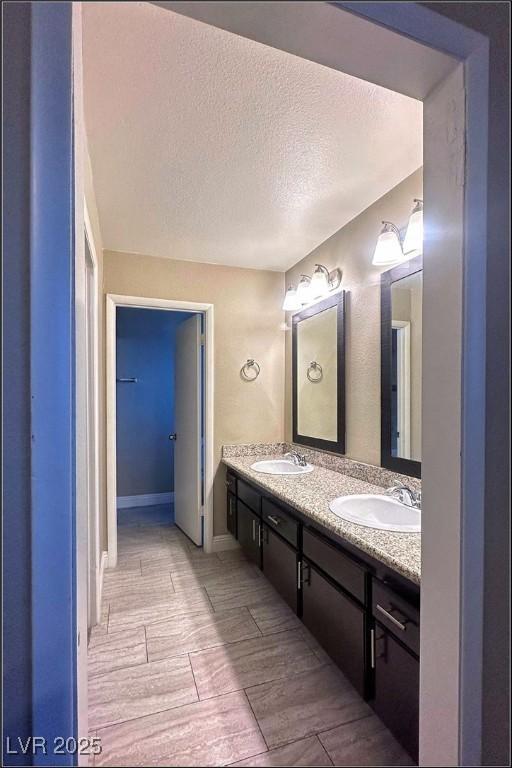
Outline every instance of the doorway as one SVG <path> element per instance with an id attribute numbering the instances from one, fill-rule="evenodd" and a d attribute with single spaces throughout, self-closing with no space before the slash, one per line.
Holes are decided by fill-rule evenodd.
<path id="1" fill-rule="evenodd" d="M 109 568 L 117 565 L 118 535 L 120 530 L 143 525 L 176 525 L 194 545 L 211 551 L 213 535 L 212 505 L 213 465 L 212 447 L 213 427 L 213 379 L 212 374 L 213 306 L 190 303 L 107 295 L 107 433 L 108 555 Z"/>
<path id="2" fill-rule="evenodd" d="M 140 526 L 168 526 L 177 524 L 197 546 L 202 546 L 202 418 L 204 391 L 202 376 L 203 347 L 201 341 L 202 313 L 119 307 L 116 312 L 116 430 L 117 514 L 118 530 Z"/>

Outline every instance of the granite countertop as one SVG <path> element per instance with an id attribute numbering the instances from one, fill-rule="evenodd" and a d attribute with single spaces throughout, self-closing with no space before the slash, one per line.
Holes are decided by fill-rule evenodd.
<path id="1" fill-rule="evenodd" d="M 358 494 L 383 494 L 383 488 L 323 467 L 315 466 L 313 472 L 302 475 L 288 476 L 262 474 L 249 469 L 256 460 L 283 458 L 275 455 L 257 456 L 223 457 L 223 462 L 242 476 L 255 483 L 315 522 L 320 524 L 369 555 L 415 583 L 420 585 L 421 567 L 421 533 L 400 533 L 380 530 L 362 526 L 341 519 L 329 510 L 329 502 L 339 496 Z"/>

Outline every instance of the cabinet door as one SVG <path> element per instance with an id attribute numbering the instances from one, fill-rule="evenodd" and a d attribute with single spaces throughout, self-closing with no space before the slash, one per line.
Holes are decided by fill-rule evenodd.
<path id="1" fill-rule="evenodd" d="M 375 634 L 375 695 L 373 706 L 378 715 L 413 758 L 418 761 L 419 715 L 419 661 L 388 632 L 376 623 Z"/>
<path id="2" fill-rule="evenodd" d="M 364 628 L 364 610 L 320 574 L 308 561 L 304 560 L 302 565 L 303 573 L 302 598 L 303 602 L 303 622 L 359 692 L 365 695 Z"/>
<path id="3" fill-rule="evenodd" d="M 259 566 L 261 566 L 260 543 L 260 522 L 259 517 L 252 512 L 238 498 L 237 507 L 237 520 L 238 540 L 242 549 L 248 558 L 253 561 Z"/>
<path id="4" fill-rule="evenodd" d="M 228 492 L 227 495 L 227 529 L 233 536 L 237 537 L 237 520 L 236 497 L 232 493 Z"/>
<path id="5" fill-rule="evenodd" d="M 267 578 L 293 610 L 297 612 L 297 551 L 271 530 L 268 526 L 264 524 L 263 531 L 262 566 L 263 571 Z"/>

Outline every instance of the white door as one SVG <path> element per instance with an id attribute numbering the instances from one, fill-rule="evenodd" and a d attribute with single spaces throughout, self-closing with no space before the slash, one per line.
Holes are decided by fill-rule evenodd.
<path id="1" fill-rule="evenodd" d="M 193 315 L 177 327 L 175 366 L 175 415 L 176 435 L 174 463 L 175 519 L 177 527 L 182 529 L 196 545 L 202 545 L 201 459 L 201 319 L 199 315 Z"/>

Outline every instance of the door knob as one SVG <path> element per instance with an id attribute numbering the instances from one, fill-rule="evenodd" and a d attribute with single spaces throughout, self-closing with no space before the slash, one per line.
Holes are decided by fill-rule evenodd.
<path id="1" fill-rule="evenodd" d="M 177 434 L 175 433 L 171 433 L 173 434 L 169 434 L 168 439 L 172 441 L 176 441 L 177 437 Z"/>

